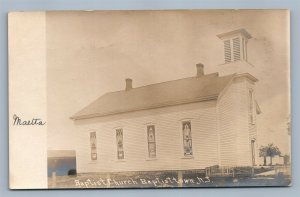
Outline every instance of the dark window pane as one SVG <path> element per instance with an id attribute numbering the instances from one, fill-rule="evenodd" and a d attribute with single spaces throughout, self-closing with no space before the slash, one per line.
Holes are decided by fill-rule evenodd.
<path id="1" fill-rule="evenodd" d="M 117 155 L 118 159 L 124 159 L 124 155 L 123 144 L 123 130 L 121 129 L 117 129 L 116 132 L 117 148 Z"/>
<path id="2" fill-rule="evenodd" d="M 184 155 L 186 156 L 191 155 L 193 154 L 192 149 L 192 143 L 191 126 L 191 122 L 189 121 L 184 121 L 183 123 L 182 121 L 182 125 L 183 141 Z"/>
<path id="3" fill-rule="evenodd" d="M 148 149 L 149 157 L 154 158 L 152 157 L 156 157 L 156 149 L 155 134 L 155 127 L 154 125 L 150 125 L 148 126 L 147 127 L 147 133 L 148 145 Z"/>
<path id="4" fill-rule="evenodd" d="M 97 153 L 96 138 L 96 132 L 91 132 L 90 135 L 90 139 L 91 155 L 91 160 L 97 160 Z"/>

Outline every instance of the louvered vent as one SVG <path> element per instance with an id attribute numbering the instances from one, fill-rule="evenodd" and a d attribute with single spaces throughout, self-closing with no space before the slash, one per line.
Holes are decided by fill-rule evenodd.
<path id="1" fill-rule="evenodd" d="M 227 63 L 231 62 L 231 49 L 230 40 L 226 40 L 225 42 L 224 40 L 224 51 L 225 59 L 225 63 Z"/>
<path id="2" fill-rule="evenodd" d="M 240 56 L 240 38 L 238 37 L 239 38 L 234 38 L 233 41 L 233 55 L 234 61 L 237 61 L 241 59 Z"/>
<path id="3" fill-rule="evenodd" d="M 223 42 L 224 44 L 224 54 L 225 64 L 234 62 L 239 61 L 247 61 L 247 46 L 248 40 L 252 38 L 251 36 L 245 29 L 241 28 L 242 29 L 239 29 L 217 35 Z"/>

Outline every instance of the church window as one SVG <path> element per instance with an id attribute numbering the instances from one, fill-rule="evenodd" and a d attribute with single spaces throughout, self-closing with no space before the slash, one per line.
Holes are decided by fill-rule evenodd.
<path id="1" fill-rule="evenodd" d="M 182 124 L 183 141 L 184 156 L 192 156 L 193 154 L 192 147 L 192 143 L 191 126 L 191 121 L 183 121 Z"/>

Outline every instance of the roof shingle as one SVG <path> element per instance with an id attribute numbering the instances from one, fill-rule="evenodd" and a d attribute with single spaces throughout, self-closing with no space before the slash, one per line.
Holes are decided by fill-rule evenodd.
<path id="1" fill-rule="evenodd" d="M 219 77 L 217 72 L 212 74 L 204 75 L 200 77 L 192 77 L 170 81 L 134 88 L 127 91 L 123 90 L 123 91 L 110 92 L 105 94 L 71 117 L 73 120 L 104 116 L 115 114 L 135 111 L 169 106 L 203 101 L 205 100 L 216 99 L 221 92 L 233 78 L 235 74 Z"/>

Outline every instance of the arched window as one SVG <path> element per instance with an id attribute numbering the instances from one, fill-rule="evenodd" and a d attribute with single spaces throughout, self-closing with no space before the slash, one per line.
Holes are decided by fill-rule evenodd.
<path id="1" fill-rule="evenodd" d="M 148 125 L 147 128 L 147 132 L 148 148 L 148 156 L 151 158 L 155 158 L 156 156 L 156 147 L 155 130 L 155 126 L 153 125 Z"/>
<path id="2" fill-rule="evenodd" d="M 116 134 L 117 150 L 117 158 L 120 159 L 124 159 L 124 155 L 123 142 L 123 129 L 116 129 Z"/>
<path id="3" fill-rule="evenodd" d="M 95 161 L 96 159 L 97 161 L 97 147 L 96 142 L 97 144 L 96 137 L 96 132 L 90 132 L 90 140 L 91 156 L 91 160 Z"/>
<path id="4" fill-rule="evenodd" d="M 191 125 L 191 121 L 183 121 L 182 124 L 183 143 L 184 155 L 185 156 L 191 156 L 193 155 L 192 146 L 192 142 Z"/>

